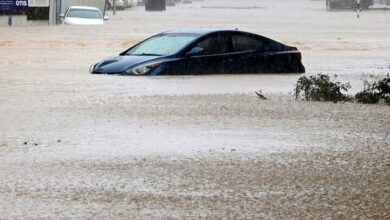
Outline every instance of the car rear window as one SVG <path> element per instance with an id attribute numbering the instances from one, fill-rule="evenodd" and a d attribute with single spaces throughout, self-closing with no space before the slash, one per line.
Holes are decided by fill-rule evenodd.
<path id="1" fill-rule="evenodd" d="M 235 35 L 232 35 L 232 40 L 233 48 L 235 52 L 256 51 L 261 51 L 265 52 L 274 51 L 278 51 L 283 50 L 283 45 L 275 41 L 266 38 L 253 36 L 245 34 L 239 34 Z"/>
<path id="2" fill-rule="evenodd" d="M 233 35 L 232 38 L 233 47 L 235 52 L 240 52 L 256 50 L 260 50 L 264 49 L 264 42 L 261 40 L 250 36 L 242 35 Z"/>

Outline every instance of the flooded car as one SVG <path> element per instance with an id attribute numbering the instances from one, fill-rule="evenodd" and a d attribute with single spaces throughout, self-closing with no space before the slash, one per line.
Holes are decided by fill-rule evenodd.
<path id="1" fill-rule="evenodd" d="M 137 4 L 137 0 L 126 0 L 124 1 L 125 5 L 125 8 L 131 8 L 136 6 Z"/>
<path id="2" fill-rule="evenodd" d="M 230 73 L 305 73 L 305 68 L 301 61 L 301 52 L 295 47 L 291 47 L 259 35 L 238 30 L 216 29 L 186 29 L 165 32 L 155 35 L 136 45 L 116 56 L 101 61 L 90 68 L 90 73 L 103 74 L 142 75 L 192 75 L 207 74 Z"/>
<path id="3" fill-rule="evenodd" d="M 97 25 L 104 24 L 104 20 L 108 20 L 108 17 L 102 15 L 101 11 L 97 8 L 96 7 L 76 6 L 73 6 L 69 7 L 65 14 L 61 14 L 60 16 L 63 20 L 63 23 L 69 25 Z"/>
<path id="4" fill-rule="evenodd" d="M 125 0 L 116 0 L 115 2 L 115 6 L 117 10 L 125 10 L 127 2 L 129 1 Z M 113 0 L 108 0 L 107 5 L 107 9 L 112 10 L 114 5 L 114 4 Z"/>

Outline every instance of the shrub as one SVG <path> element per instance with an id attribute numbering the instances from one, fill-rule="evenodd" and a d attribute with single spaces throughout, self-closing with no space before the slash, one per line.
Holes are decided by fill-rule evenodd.
<path id="1" fill-rule="evenodd" d="M 370 83 L 366 81 L 364 83 L 364 89 L 363 91 L 356 94 L 355 97 L 356 101 L 362 103 L 372 104 L 380 102 L 382 99 L 386 104 L 390 105 L 390 77 L 389 77 L 384 78 L 384 79 Z"/>
<path id="2" fill-rule="evenodd" d="M 307 101 L 331 101 L 335 102 L 342 101 L 346 101 L 351 99 L 346 95 L 341 92 L 347 92 L 351 87 L 349 83 L 343 84 L 339 82 L 335 82 L 331 81 L 330 76 L 323 74 L 317 74 L 309 77 L 303 76 L 298 79 L 296 86 L 294 90 L 295 94 L 295 99 L 297 100 L 302 98 Z"/>

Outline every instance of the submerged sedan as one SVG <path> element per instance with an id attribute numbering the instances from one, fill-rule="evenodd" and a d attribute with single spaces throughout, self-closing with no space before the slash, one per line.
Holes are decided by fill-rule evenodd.
<path id="1" fill-rule="evenodd" d="M 99 9 L 95 7 L 77 6 L 70 6 L 65 13 L 66 14 L 62 14 L 59 16 L 63 19 L 63 23 L 67 25 L 100 25 L 104 24 L 104 21 L 109 19 L 108 18 L 107 16 L 102 16 L 102 14 Z"/>
<path id="2" fill-rule="evenodd" d="M 90 72 L 96 74 L 146 75 L 191 75 L 208 74 L 231 73 L 304 73 L 305 69 L 301 61 L 301 54 L 296 47 L 291 47 L 259 35 L 251 33 L 235 30 L 218 29 L 187 29 L 183 30 L 169 31 L 158 34 L 149 38 L 118 55 L 104 60 L 91 66 Z"/>

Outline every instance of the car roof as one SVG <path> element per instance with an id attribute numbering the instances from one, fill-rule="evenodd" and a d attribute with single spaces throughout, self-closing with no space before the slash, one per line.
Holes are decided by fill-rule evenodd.
<path id="1" fill-rule="evenodd" d="M 217 32 L 230 31 L 237 31 L 237 29 L 233 29 L 210 28 L 196 28 L 192 29 L 183 29 L 171 30 L 163 33 L 174 34 L 194 34 L 203 35 Z"/>
<path id="2" fill-rule="evenodd" d="M 70 6 L 69 9 L 79 9 L 94 10 L 99 10 L 99 11 L 101 10 L 95 7 L 83 6 Z"/>

